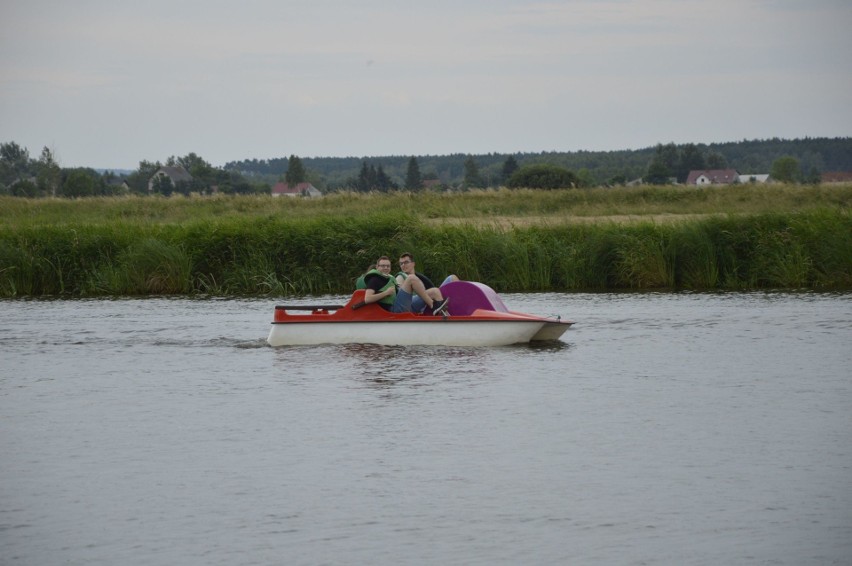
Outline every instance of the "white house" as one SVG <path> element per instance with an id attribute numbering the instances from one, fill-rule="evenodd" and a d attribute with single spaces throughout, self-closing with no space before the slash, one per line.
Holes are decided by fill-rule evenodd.
<path id="1" fill-rule="evenodd" d="M 759 183 L 761 184 L 769 182 L 769 174 L 743 174 L 738 176 L 739 183 Z"/>
<path id="2" fill-rule="evenodd" d="M 739 176 L 736 170 L 732 169 L 718 169 L 716 170 L 691 170 L 686 181 L 686 185 L 694 185 L 703 186 L 715 184 L 730 184 L 739 182 Z"/>
<path id="3" fill-rule="evenodd" d="M 159 178 L 166 178 L 170 180 L 172 187 L 177 187 L 177 183 L 182 181 L 190 182 L 194 179 L 182 166 L 164 166 L 157 170 L 149 180 L 148 185 L 148 192 L 153 192 L 154 185 Z"/>

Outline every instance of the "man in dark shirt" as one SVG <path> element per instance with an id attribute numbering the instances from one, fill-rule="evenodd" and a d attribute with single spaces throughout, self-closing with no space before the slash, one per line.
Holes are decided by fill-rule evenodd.
<path id="1" fill-rule="evenodd" d="M 416 271 L 416 266 L 412 253 L 406 252 L 399 257 L 399 266 L 401 271 L 396 277 L 397 284 L 402 284 L 402 282 L 412 276 L 416 276 L 423 284 L 426 292 L 434 301 L 443 301 L 444 298 L 439 288 L 435 286 L 429 278 L 423 274 Z M 412 297 L 412 312 L 422 312 L 426 306 L 426 302 L 419 296 Z M 458 276 L 450 275 L 441 283 L 443 284 L 458 280 Z"/>
<path id="2" fill-rule="evenodd" d="M 382 256 L 377 260 L 376 269 L 368 272 L 364 278 L 366 286 L 364 303 L 369 304 L 378 302 L 381 307 L 392 312 L 411 312 L 412 295 L 416 294 L 431 308 L 434 314 L 443 314 L 446 306 L 446 301 L 433 299 L 427 292 L 421 280 L 415 275 L 408 277 L 399 285 L 390 273 L 391 261 L 387 256 Z"/>

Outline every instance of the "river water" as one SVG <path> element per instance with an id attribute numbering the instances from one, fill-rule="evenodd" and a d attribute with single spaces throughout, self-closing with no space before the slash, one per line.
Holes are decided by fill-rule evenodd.
<path id="1" fill-rule="evenodd" d="M 502 297 L 510 308 L 542 315 L 559 314 L 577 322 L 556 344 L 490 348 L 342 346 L 270 348 L 264 344 L 276 301 L 191 299 L 0 301 L 0 563 L 5 565 L 538 564 L 701 565 L 774 564 L 795 565 L 852 564 L 852 294 L 519 294 Z M 340 302 L 344 297 L 323 297 L 312 302 Z"/>

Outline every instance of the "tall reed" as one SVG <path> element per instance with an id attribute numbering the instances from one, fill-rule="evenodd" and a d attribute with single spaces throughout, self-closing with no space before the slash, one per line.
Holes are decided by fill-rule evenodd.
<path id="1" fill-rule="evenodd" d="M 844 210 L 820 209 L 798 213 L 714 216 L 672 223 L 518 224 L 470 222 L 458 224 L 432 224 L 413 215 L 378 211 L 354 216 L 309 216 L 298 218 L 267 216 L 204 217 L 182 223 L 128 223 L 121 220 L 92 224 L 29 225 L 0 226 L 0 297 L 131 295 L 137 294 L 296 295 L 348 292 L 356 279 L 380 254 L 395 257 L 406 251 L 414 254 L 418 269 L 437 280 L 452 272 L 464 279 L 485 282 L 500 291 L 643 289 L 694 289 L 699 290 L 777 288 L 852 289 L 852 215 Z"/>
<path id="2" fill-rule="evenodd" d="M 117 254 L 115 263 L 107 260 L 100 262 L 100 267 L 84 280 L 82 294 L 101 295 L 162 295 L 185 294 L 192 290 L 192 261 L 182 244 L 174 244 L 158 239 L 149 237 L 133 243 Z"/>

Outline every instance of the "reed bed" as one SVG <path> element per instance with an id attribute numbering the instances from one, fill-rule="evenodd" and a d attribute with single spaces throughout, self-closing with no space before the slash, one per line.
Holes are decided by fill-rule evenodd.
<path id="1" fill-rule="evenodd" d="M 852 289 L 852 216 L 843 206 L 785 213 L 712 215 L 705 218 L 666 223 L 645 222 L 508 226 L 483 224 L 478 218 L 466 223 L 435 225 L 414 214 L 392 211 L 279 217 L 271 213 L 206 215 L 181 222 L 143 221 L 112 218 L 98 222 L 24 223 L 0 226 L 0 297 L 156 295 L 188 294 L 278 296 L 350 292 L 357 276 L 382 253 L 395 257 L 406 250 L 414 254 L 420 270 L 437 279 L 454 272 L 464 279 L 485 282 L 501 292 L 642 289 L 740 290 L 772 288 L 797 289 Z"/>
<path id="2" fill-rule="evenodd" d="M 733 216 L 670 224 L 639 223 L 631 225 L 605 224 L 505 229 L 473 226 L 455 227 L 450 234 L 438 229 L 427 229 L 422 247 L 432 251 L 427 260 L 427 272 L 457 272 L 461 278 L 488 282 L 496 288 L 509 291 L 549 290 L 674 289 L 708 290 L 781 288 L 792 289 L 847 289 L 852 287 L 852 219 L 848 213 L 833 211 L 816 211 L 789 215 Z"/>
<path id="3" fill-rule="evenodd" d="M 505 190 L 456 193 L 335 194 L 316 200 L 252 196 L 240 197 L 40 199 L 0 198 L 0 297 L 195 294 L 228 295 L 297 295 L 348 292 L 354 279 L 380 254 L 414 253 L 420 269 L 438 279 L 451 272 L 465 279 L 486 282 L 501 291 L 645 289 L 738 289 L 779 288 L 843 289 L 852 287 L 851 186 L 747 186 L 710 188 L 652 187 L 555 191 Z"/>

